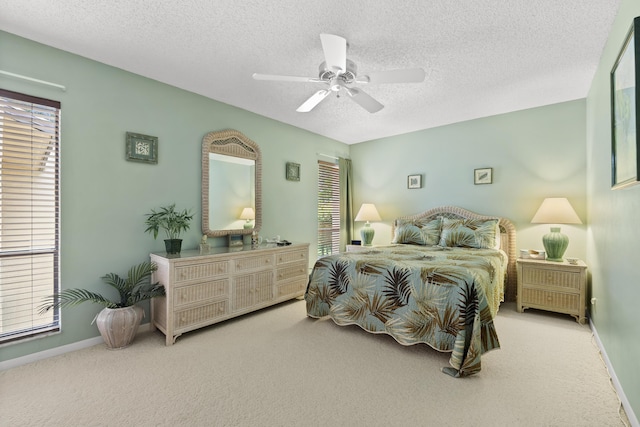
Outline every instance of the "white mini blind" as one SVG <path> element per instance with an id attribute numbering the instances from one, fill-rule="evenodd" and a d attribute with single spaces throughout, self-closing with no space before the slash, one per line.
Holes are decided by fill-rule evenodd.
<path id="1" fill-rule="evenodd" d="M 45 315 L 38 314 L 38 306 L 42 304 L 44 298 L 57 292 L 59 279 L 59 185 L 60 103 L 0 89 L 0 343 L 59 329 L 59 310 L 53 310 Z"/>
<path id="2" fill-rule="evenodd" d="M 340 193 L 339 168 L 337 164 L 322 161 L 318 161 L 319 172 L 318 177 L 318 257 L 340 252 L 339 251 L 340 243 Z"/>

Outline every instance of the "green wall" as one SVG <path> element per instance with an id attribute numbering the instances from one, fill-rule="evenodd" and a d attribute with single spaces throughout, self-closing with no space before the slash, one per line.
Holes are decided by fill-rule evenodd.
<path id="1" fill-rule="evenodd" d="M 0 87 L 40 97 L 58 100 L 62 102 L 61 195 L 62 222 L 61 251 L 61 283 L 63 288 L 83 287 L 98 291 L 106 290 L 99 277 L 109 272 L 124 274 L 130 266 L 148 259 L 148 253 L 165 250 L 163 240 L 144 233 L 144 215 L 152 208 L 175 202 L 179 208 L 192 208 L 197 213 L 190 231 L 184 235 L 183 248 L 197 248 L 201 234 L 200 196 L 201 166 L 201 140 L 210 131 L 229 129 L 241 131 L 260 146 L 263 156 L 263 236 L 279 235 L 291 241 L 310 242 L 313 249 L 316 245 L 317 153 L 348 156 L 349 146 L 213 100 L 0 31 L 0 69 L 67 86 L 66 92 L 56 89 L 0 75 Z M 62 311 L 62 333 L 22 343 L 3 346 L 0 352 L 0 361 L 6 360 L 99 336 L 96 326 L 89 324 L 101 307 L 86 304 Z M 159 140 L 159 160 L 157 166 L 125 161 L 125 135 L 127 131 L 157 136 Z M 301 181 L 285 181 L 285 165 L 288 160 L 301 164 Z M 316 259 L 312 250 L 310 260 Z"/>
<path id="2" fill-rule="evenodd" d="M 587 191 L 589 227 L 587 235 L 588 259 L 591 275 L 591 294 L 598 300 L 591 310 L 592 320 L 618 378 L 636 415 L 640 414 L 640 370 L 637 365 L 640 358 L 640 322 L 637 317 L 640 298 L 640 274 L 638 270 L 638 254 L 640 250 L 640 185 L 618 190 L 611 190 L 611 169 L 610 72 L 615 62 L 634 17 L 640 16 L 640 3 L 636 0 L 622 0 L 619 11 L 603 53 L 587 99 Z"/>
<path id="3" fill-rule="evenodd" d="M 586 127 L 585 99 L 494 116 L 367 142 L 352 146 L 351 151 L 354 168 L 356 193 L 355 208 L 364 202 L 375 203 L 384 222 L 372 225 L 376 228 L 374 243 L 383 244 L 391 239 L 391 221 L 398 216 L 414 214 L 436 206 L 455 205 L 483 214 L 504 216 L 510 219 L 518 229 L 517 244 L 518 249 L 543 249 L 541 237 L 550 230 L 548 225 L 529 224 L 544 197 L 567 197 L 585 224 L 586 218 L 585 179 L 586 175 L 585 131 Z M 571 238 L 566 255 L 586 259 L 585 233 L 586 225 L 563 225 L 561 230 Z M 493 167 L 493 185 L 474 185 L 473 176 L 474 168 Z M 422 189 L 408 189 L 406 180 L 409 174 L 423 174 L 423 185 Z M 356 233 L 363 225 L 356 223 Z"/>

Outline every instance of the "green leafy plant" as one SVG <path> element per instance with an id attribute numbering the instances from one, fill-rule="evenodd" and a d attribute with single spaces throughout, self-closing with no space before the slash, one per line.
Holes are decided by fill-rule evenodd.
<path id="1" fill-rule="evenodd" d="M 152 273 L 157 270 L 157 264 L 147 261 L 130 268 L 126 278 L 123 278 L 118 275 L 113 273 L 109 273 L 102 277 L 103 281 L 117 290 L 119 295 L 119 299 L 110 299 L 98 293 L 83 289 L 67 289 L 51 296 L 45 298 L 45 302 L 39 307 L 39 312 L 42 314 L 56 307 L 63 307 L 74 306 L 86 302 L 92 302 L 112 309 L 132 306 L 139 302 L 156 297 L 165 295 L 164 286 L 157 283 L 151 284 L 150 277 Z"/>
<path id="2" fill-rule="evenodd" d="M 150 213 L 146 215 L 145 225 L 147 225 L 145 232 L 153 233 L 154 239 L 157 238 L 160 229 L 164 230 L 168 239 L 179 239 L 182 232 L 189 230 L 191 221 L 194 215 L 186 209 L 182 211 L 175 211 L 175 203 L 168 206 L 159 208 L 156 212 L 153 208 Z"/>

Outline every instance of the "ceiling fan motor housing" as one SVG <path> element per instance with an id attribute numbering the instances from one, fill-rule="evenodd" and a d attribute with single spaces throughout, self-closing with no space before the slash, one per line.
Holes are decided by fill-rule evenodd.
<path id="1" fill-rule="evenodd" d="M 347 70 L 341 73 L 337 74 L 332 70 L 328 68 L 325 61 L 322 62 L 319 67 L 319 79 L 326 81 L 330 81 L 336 77 L 343 81 L 346 84 L 350 84 L 356 79 L 357 75 L 357 67 L 355 63 L 347 58 L 346 62 L 346 66 Z"/>

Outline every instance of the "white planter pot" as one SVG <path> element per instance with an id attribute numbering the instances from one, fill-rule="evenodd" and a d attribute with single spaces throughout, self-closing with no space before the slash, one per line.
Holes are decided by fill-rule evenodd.
<path id="1" fill-rule="evenodd" d="M 96 319 L 96 323 L 108 349 L 119 349 L 127 347 L 134 339 L 144 314 L 144 310 L 140 307 L 135 305 L 128 307 L 113 309 L 105 308 L 99 313 Z"/>

